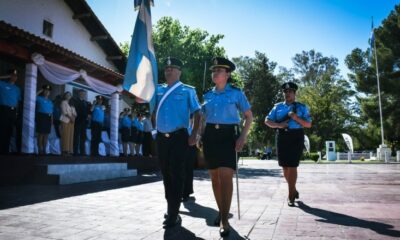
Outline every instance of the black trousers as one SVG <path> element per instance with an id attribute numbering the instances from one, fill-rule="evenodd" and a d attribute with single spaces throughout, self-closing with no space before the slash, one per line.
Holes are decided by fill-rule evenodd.
<path id="1" fill-rule="evenodd" d="M 152 138 L 152 136 L 151 132 L 144 132 L 143 142 L 142 146 L 143 156 L 149 156 L 151 153 Z"/>
<path id="2" fill-rule="evenodd" d="M 13 129 L 16 123 L 17 115 L 17 113 L 16 108 L 7 107 L 7 106 L 0 105 L 0 154 L 8 154 L 9 152 L 10 142 Z"/>
<path id="3" fill-rule="evenodd" d="M 186 129 L 181 129 L 166 136 L 160 133 L 157 134 L 158 155 L 162 174 L 165 192 L 165 197 L 167 201 L 168 209 L 168 214 L 173 220 L 178 214 L 183 192 L 185 173 L 185 165 L 188 148 L 188 134 Z"/>
<path id="4" fill-rule="evenodd" d="M 189 148 L 187 152 L 186 166 L 185 171 L 185 179 L 184 184 L 183 197 L 189 197 L 189 195 L 194 193 L 193 186 L 193 176 L 194 166 L 196 161 L 197 151 L 197 147 L 195 146 L 189 146 Z"/>
<path id="5" fill-rule="evenodd" d="M 81 155 L 86 155 L 85 149 L 86 133 L 86 122 L 84 121 L 76 121 L 74 125 L 74 131 L 73 150 L 74 154 L 76 155 L 80 154 Z"/>
<path id="6" fill-rule="evenodd" d="M 99 146 L 99 142 L 100 144 L 101 140 L 102 124 L 97 122 L 92 122 L 91 127 L 91 156 L 99 156 L 99 151 L 98 153 Z"/>

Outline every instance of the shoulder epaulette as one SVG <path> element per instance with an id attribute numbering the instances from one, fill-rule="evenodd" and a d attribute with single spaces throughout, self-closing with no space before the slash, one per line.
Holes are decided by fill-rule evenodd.
<path id="1" fill-rule="evenodd" d="M 206 89 L 203 91 L 203 94 L 205 94 L 211 91 L 213 91 L 211 90 L 215 87 L 211 87 Z"/>
<path id="2" fill-rule="evenodd" d="M 185 84 L 183 84 L 183 86 L 195 89 L 195 87 L 191 85 Z"/>
<path id="3" fill-rule="evenodd" d="M 279 102 L 274 105 L 275 106 L 276 106 L 285 102 Z"/>
<path id="4" fill-rule="evenodd" d="M 231 84 L 231 86 L 230 84 L 231 88 L 237 90 L 242 91 L 242 89 L 236 86 Z"/>

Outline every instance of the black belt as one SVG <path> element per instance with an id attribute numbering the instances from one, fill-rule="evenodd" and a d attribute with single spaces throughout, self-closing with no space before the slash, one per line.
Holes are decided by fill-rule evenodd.
<path id="1" fill-rule="evenodd" d="M 3 108 L 8 110 L 12 110 L 12 111 L 16 110 L 16 107 L 6 106 L 8 105 L 0 105 L 0 108 Z"/>
<path id="2" fill-rule="evenodd" d="M 276 129 L 276 131 L 280 133 L 283 132 L 281 133 L 288 132 L 295 132 L 299 131 L 297 132 L 303 131 L 303 128 L 296 128 L 292 129 L 287 128 L 283 129 Z"/>
<path id="3" fill-rule="evenodd" d="M 181 128 L 172 132 L 166 133 L 159 132 L 157 133 L 164 137 L 169 138 L 175 135 L 177 135 L 184 132 L 185 130 L 187 133 L 187 129 L 183 128 Z"/>
<path id="4" fill-rule="evenodd" d="M 236 127 L 237 126 L 239 125 L 235 124 L 218 124 L 208 123 L 207 122 L 206 127 L 211 127 L 217 129 L 231 129 Z"/>

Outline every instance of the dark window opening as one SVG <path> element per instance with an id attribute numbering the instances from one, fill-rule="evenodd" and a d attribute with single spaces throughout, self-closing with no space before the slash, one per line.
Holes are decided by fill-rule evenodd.
<path id="1" fill-rule="evenodd" d="M 43 23 L 43 34 L 49 37 L 52 37 L 53 33 L 53 24 L 50 22 L 46 20 L 44 20 Z"/>

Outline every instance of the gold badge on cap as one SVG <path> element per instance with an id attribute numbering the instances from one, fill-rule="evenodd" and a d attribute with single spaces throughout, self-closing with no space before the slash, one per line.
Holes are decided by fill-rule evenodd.
<path id="1" fill-rule="evenodd" d="M 169 56 L 167 60 L 167 65 L 171 65 L 171 61 Z"/>
<path id="2" fill-rule="evenodd" d="M 218 60 L 216 59 L 214 59 L 214 65 L 218 65 Z"/>
<path id="3" fill-rule="evenodd" d="M 286 82 L 285 88 L 290 88 L 290 85 L 287 83 Z"/>

